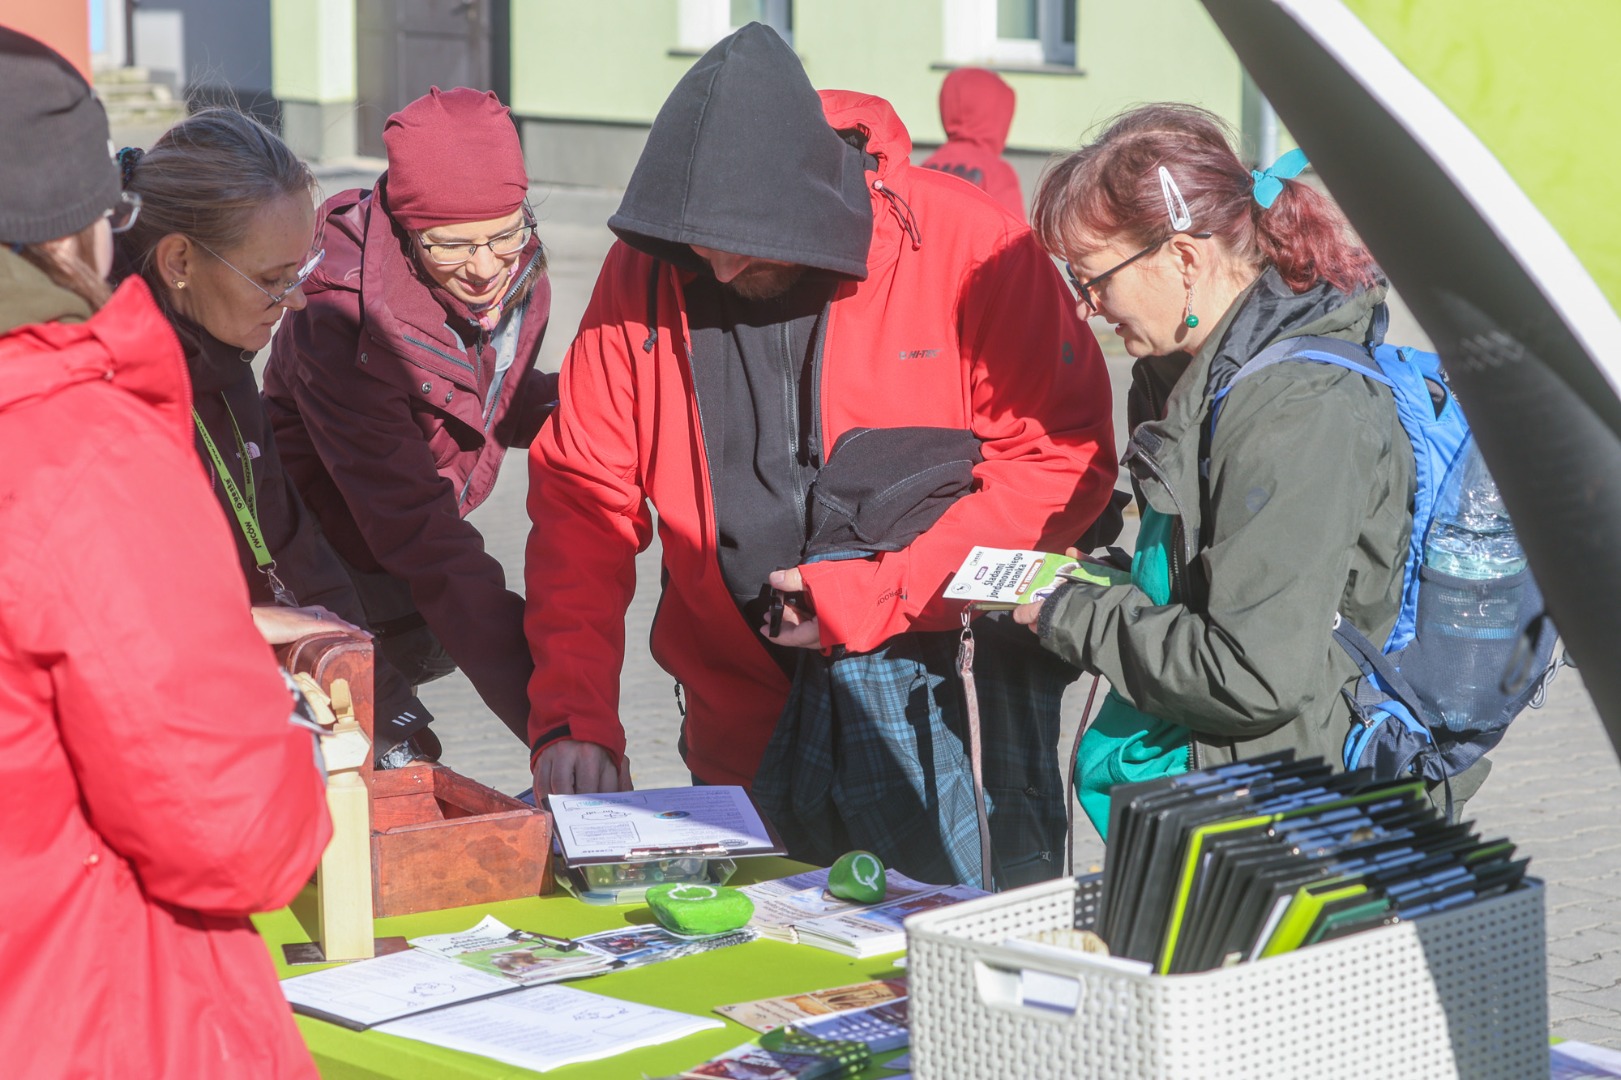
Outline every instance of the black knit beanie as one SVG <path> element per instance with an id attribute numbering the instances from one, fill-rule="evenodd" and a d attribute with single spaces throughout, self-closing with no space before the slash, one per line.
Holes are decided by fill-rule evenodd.
<path id="1" fill-rule="evenodd" d="M 120 196 L 119 170 L 112 157 L 107 116 L 86 81 L 69 62 L 40 41 L 0 26 L 0 158 L 0 242 L 16 244 L 38 243 L 76 234 L 118 203 Z"/>

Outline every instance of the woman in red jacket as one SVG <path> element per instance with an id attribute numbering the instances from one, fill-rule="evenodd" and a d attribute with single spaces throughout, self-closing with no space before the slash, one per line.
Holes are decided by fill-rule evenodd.
<path id="1" fill-rule="evenodd" d="M 381 652 L 416 685 L 461 667 L 487 706 L 519 737 L 527 740 L 528 682 L 533 666 L 523 632 L 523 599 L 506 587 L 503 569 L 466 516 L 490 494 L 507 447 L 528 447 L 556 400 L 557 376 L 533 370 L 551 305 L 545 258 L 526 199 L 528 182 L 516 129 L 496 96 L 464 88 L 435 90 L 387 120 L 388 170 L 372 190 L 340 192 L 321 209 L 326 257 L 304 289 L 309 306 L 290 311 L 277 330 L 265 376 L 265 396 L 287 470 L 355 581 Z"/>
<path id="2" fill-rule="evenodd" d="M 302 286 L 324 255 L 316 228 L 315 181 L 307 166 L 273 133 L 235 109 L 210 108 L 191 115 L 163 134 L 148 152 L 128 147 L 118 153 L 124 187 L 142 200 L 142 214 L 117 245 L 123 272 L 142 275 L 182 343 L 192 384 L 196 450 L 233 535 L 257 620 L 287 622 L 292 637 L 333 625 L 299 620 L 296 605 L 311 605 L 365 628 L 366 614 L 354 585 L 285 471 L 250 362 L 266 346 L 283 313 L 304 307 Z M 438 741 L 425 726 L 432 718 L 398 670 L 380 655 L 375 669 L 376 745 L 380 765 L 400 765 L 421 757 L 438 758 Z"/>
<path id="3" fill-rule="evenodd" d="M 63 59 L 31 38 L 0 28 L 0 189 L 0 458 L 0 707 L 0 821 L 0 927 L 0 1058 L 6 1075 L 24 1077 L 315 1077 L 249 913 L 284 906 L 308 880 L 331 833 L 309 734 L 290 725 L 290 695 L 252 621 L 229 535 L 196 465 L 185 359 L 143 281 L 131 280 L 110 296 L 103 279 L 111 263 L 111 225 L 125 225 L 139 204 L 121 199 L 105 114 L 81 76 Z"/>

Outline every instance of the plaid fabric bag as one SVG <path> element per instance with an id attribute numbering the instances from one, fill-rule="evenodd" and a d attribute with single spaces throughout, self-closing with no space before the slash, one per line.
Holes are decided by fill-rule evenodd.
<path id="1" fill-rule="evenodd" d="M 957 632 L 920 632 L 899 635 L 874 652 L 831 658 L 808 652 L 802 657 L 788 701 L 754 780 L 753 794 L 796 858 L 825 866 L 852 848 L 873 851 L 888 865 L 924 882 L 981 884 L 979 842 L 966 737 L 963 689 L 955 670 Z M 984 771 L 997 887 L 1004 888 L 1053 877 L 1061 871 L 1065 826 L 1064 793 L 1055 753 L 1063 688 L 1080 673 L 1041 648 L 1031 633 L 1001 616 L 977 620 L 978 658 L 975 665 L 981 701 Z"/>

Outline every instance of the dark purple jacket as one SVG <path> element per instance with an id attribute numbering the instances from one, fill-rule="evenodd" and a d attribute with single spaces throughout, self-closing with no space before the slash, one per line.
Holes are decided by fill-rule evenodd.
<path id="1" fill-rule="evenodd" d="M 277 330 L 264 380 L 266 402 L 286 469 L 335 549 L 358 570 L 386 572 L 408 583 L 418 611 L 492 711 L 516 732 L 526 732 L 531 657 L 523 634 L 523 599 L 507 589 L 502 568 L 464 516 L 489 496 L 507 446 L 527 447 L 556 401 L 557 376 L 532 370 L 549 316 L 550 290 L 537 241 L 519 256 L 520 274 L 535 278 L 521 325 L 516 358 L 504 374 L 496 373 L 496 349 L 459 303 L 421 277 L 405 250 L 407 236 L 386 213 L 386 174 L 372 191 L 352 190 L 335 195 L 324 205 L 326 260 L 305 287 L 308 307 L 288 313 Z"/>

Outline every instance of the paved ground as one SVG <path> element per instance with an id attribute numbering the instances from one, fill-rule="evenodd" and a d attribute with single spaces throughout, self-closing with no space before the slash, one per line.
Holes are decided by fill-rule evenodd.
<path id="1" fill-rule="evenodd" d="M 1495 755 L 1496 770 L 1468 811 L 1485 833 L 1510 836 L 1533 858 L 1532 871 L 1547 881 L 1550 1013 L 1554 1033 L 1621 1049 L 1621 771 L 1576 672 L 1566 671 L 1557 682 L 1544 709 L 1523 715 Z M 639 590 L 628 617 L 627 637 L 632 646 L 621 681 L 621 704 L 636 781 L 643 788 L 681 784 L 688 780 L 674 748 L 678 720 L 672 681 L 650 661 L 645 644 L 656 595 L 657 563 L 652 550 L 639 560 Z M 600 261 L 612 238 L 603 223 L 617 205 L 617 193 L 571 190 L 534 193 L 543 236 L 551 252 L 554 298 L 552 326 L 542 354 L 542 366 L 555 370 L 582 313 Z M 424 697 L 438 715 L 448 764 L 491 785 L 514 792 L 528 785 L 525 751 L 481 705 L 464 679 L 457 675 L 425 688 Z M 524 508 L 524 457 L 511 455 L 493 496 L 473 516 L 516 588 L 521 588 L 522 548 L 529 527 Z M 322 172 L 328 192 L 366 180 L 374 163 L 358 162 Z M 1110 359 L 1118 421 L 1130 361 L 1118 354 Z M 1066 701 L 1065 752 L 1084 700 L 1085 685 L 1077 684 Z M 1100 862 L 1102 846 L 1091 836 L 1078 844 L 1078 866 Z M 1410 320 L 1397 315 L 1391 338 L 1405 343 L 1422 340 Z"/>

